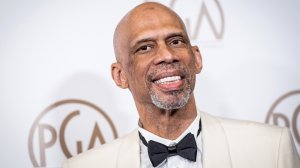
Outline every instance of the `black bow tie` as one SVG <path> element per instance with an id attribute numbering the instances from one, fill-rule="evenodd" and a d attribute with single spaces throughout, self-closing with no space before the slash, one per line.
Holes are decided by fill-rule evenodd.
<path id="1" fill-rule="evenodd" d="M 180 141 L 174 146 L 166 146 L 160 143 L 150 140 L 147 144 L 147 142 L 140 132 L 139 133 L 140 139 L 141 139 L 144 145 L 148 147 L 148 154 L 151 162 L 154 168 L 155 167 L 157 166 L 161 163 L 166 159 L 171 156 L 178 155 L 182 157 L 191 161 L 196 161 L 197 151 L 197 145 L 193 134 L 189 133 Z M 200 126 L 197 135 L 198 136 L 200 132 L 201 128 L 201 119 L 199 125 Z"/>

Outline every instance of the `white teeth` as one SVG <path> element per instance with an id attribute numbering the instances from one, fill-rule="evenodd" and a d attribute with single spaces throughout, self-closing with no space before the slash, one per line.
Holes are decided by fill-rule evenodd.
<path id="1" fill-rule="evenodd" d="M 171 77 L 166 77 L 158 80 L 153 83 L 162 84 L 170 83 L 173 82 L 178 81 L 182 78 L 179 76 L 169 76 Z"/>

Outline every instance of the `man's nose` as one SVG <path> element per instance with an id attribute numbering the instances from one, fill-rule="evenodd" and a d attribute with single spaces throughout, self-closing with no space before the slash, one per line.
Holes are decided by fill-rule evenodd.
<path id="1" fill-rule="evenodd" d="M 160 46 L 157 52 L 155 57 L 154 64 L 169 63 L 177 62 L 178 61 L 178 57 L 174 51 L 168 46 L 166 45 L 162 45 L 164 46 Z"/>

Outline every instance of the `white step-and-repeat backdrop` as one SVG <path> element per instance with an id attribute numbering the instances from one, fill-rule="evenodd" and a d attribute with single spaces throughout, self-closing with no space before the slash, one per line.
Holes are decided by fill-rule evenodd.
<path id="1" fill-rule="evenodd" d="M 112 40 L 113 32 L 117 23 L 126 12 L 144 0 L 119 0 L 103 1 L 99 0 L 79 1 L 27 0 L 0 1 L 0 148 L 0 168 L 60 167 L 63 161 L 67 158 L 126 134 L 136 127 L 138 118 L 134 103 L 129 91 L 120 89 L 114 84 L 110 74 L 110 66 L 114 59 Z M 294 137 L 295 144 L 300 153 L 300 50 L 300 2 L 296 0 L 245 0 L 239 1 L 217 0 L 158 0 L 179 13 L 185 21 L 192 42 L 200 47 L 205 67 L 198 77 L 195 92 L 198 109 L 215 115 L 272 124 L 289 127 Z"/>

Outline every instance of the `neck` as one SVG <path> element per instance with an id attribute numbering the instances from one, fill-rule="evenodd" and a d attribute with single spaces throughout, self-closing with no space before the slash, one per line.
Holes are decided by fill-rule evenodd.
<path id="1" fill-rule="evenodd" d="M 179 109 L 169 110 L 160 109 L 153 105 L 149 107 L 143 106 L 141 106 L 145 108 L 138 108 L 141 123 L 142 123 L 144 129 L 148 130 L 148 131 L 161 137 L 164 138 L 173 140 L 180 136 L 189 126 L 194 120 L 197 116 L 197 112 L 194 98 L 192 95 L 189 100 L 185 106 Z"/>

